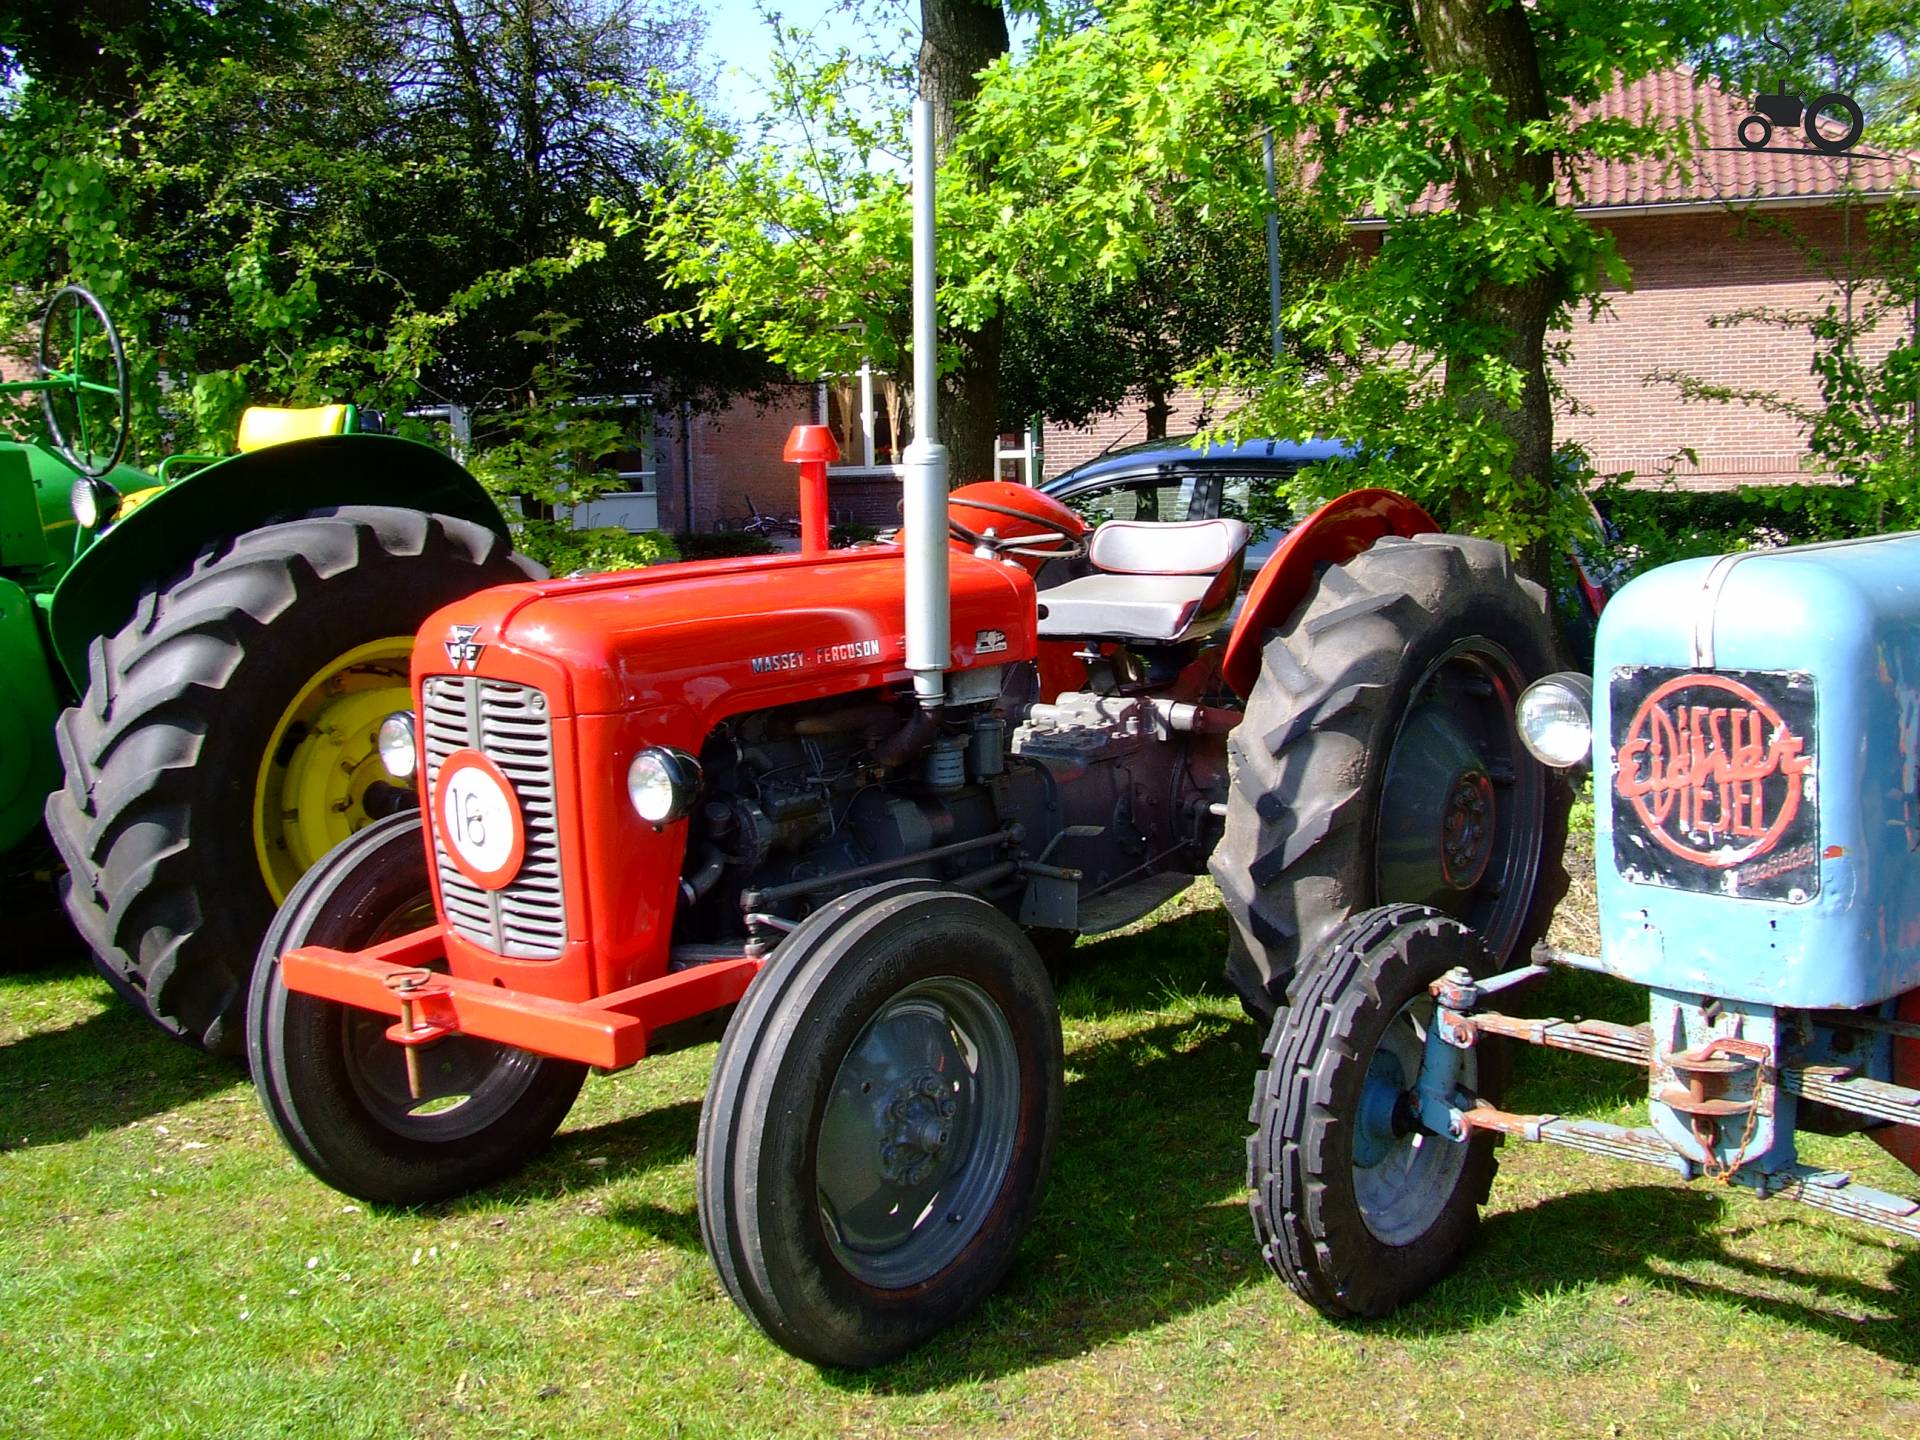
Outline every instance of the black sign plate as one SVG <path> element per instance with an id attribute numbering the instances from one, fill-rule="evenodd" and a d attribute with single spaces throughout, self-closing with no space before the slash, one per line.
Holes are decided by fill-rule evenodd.
<path id="1" fill-rule="evenodd" d="M 1613 771 L 1614 865 L 1633 882 L 1729 896 L 1801 903 L 1818 894 L 1820 882 L 1815 693 L 1812 676 L 1803 672 L 1695 671 L 1665 667 L 1619 667 L 1610 676 Z"/>

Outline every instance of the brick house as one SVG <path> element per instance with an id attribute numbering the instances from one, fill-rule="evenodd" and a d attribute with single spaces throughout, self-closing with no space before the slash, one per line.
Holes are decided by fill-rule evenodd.
<path id="1" fill-rule="evenodd" d="M 1575 318 L 1569 362 L 1558 373 L 1569 400 L 1556 422 L 1556 438 L 1586 445 L 1599 472 L 1655 476 L 1671 465 L 1680 483 L 1700 489 L 1803 480 L 1804 437 L 1791 418 L 1742 406 L 1683 402 L 1674 385 L 1648 381 L 1655 370 L 1679 370 L 1728 386 L 1771 390 L 1801 401 L 1817 401 L 1808 339 L 1759 326 L 1713 329 L 1711 318 L 1759 306 L 1806 309 L 1824 305 L 1831 284 L 1808 259 L 1809 250 L 1841 262 L 1862 233 L 1863 210 L 1885 198 L 1913 161 L 1864 153 L 1839 156 L 1753 152 L 1740 148 L 1735 133 L 1748 104 L 1683 69 L 1646 77 L 1607 96 L 1597 108 L 1608 116 L 1657 117 L 1695 129 L 1694 152 L 1687 161 L 1598 162 L 1585 171 L 1576 209 L 1610 231 L 1633 277 L 1629 288 L 1610 288 L 1602 315 Z M 829 423 L 840 441 L 844 461 L 829 472 L 833 517 L 885 525 L 899 514 L 894 437 L 901 425 L 897 391 L 885 375 L 864 374 L 823 385 L 795 384 L 770 404 L 743 403 L 714 415 L 660 418 L 652 468 L 660 527 L 710 529 L 750 510 L 790 515 L 797 505 L 794 471 L 779 458 L 787 433 L 795 423 Z M 1042 426 L 1039 475 L 1049 479 L 1112 448 L 1146 439 L 1145 399 L 1083 428 Z M 1189 392 L 1174 395 L 1168 433 L 1182 434 L 1205 422 L 1200 396 Z M 1362 218 L 1351 225 L 1355 245 L 1372 250 L 1386 222 Z M 1018 479 L 1025 471 L 1003 461 L 1002 474 Z M 1698 464 L 1674 458 L 1690 447 Z M 1774 144 L 1798 143 L 1783 132 Z"/>
<path id="2" fill-rule="evenodd" d="M 1863 233 L 1863 211 L 1884 199 L 1914 161 L 1865 153 L 1838 156 L 1752 152 L 1739 147 L 1736 132 L 1748 104 L 1683 69 L 1650 76 L 1613 92 L 1596 107 L 1605 115 L 1695 124 L 1694 154 L 1684 162 L 1605 162 L 1587 167 L 1576 209 L 1610 232 L 1633 277 L 1630 288 L 1608 287 L 1606 311 L 1574 320 L 1570 358 L 1558 374 L 1570 402 L 1556 419 L 1556 438 L 1587 446 L 1599 474 L 1658 475 L 1672 462 L 1677 481 L 1693 489 L 1792 482 L 1806 478 L 1804 436 L 1792 418 L 1744 406 L 1683 402 L 1675 386 L 1648 380 L 1658 370 L 1680 371 L 1735 388 L 1769 390 L 1798 401 L 1818 402 L 1808 338 L 1758 325 L 1712 328 L 1710 319 L 1759 306 L 1804 310 L 1824 306 L 1833 287 L 1807 255 L 1824 254 L 1838 270 Z M 1050 479 L 1108 448 L 1145 439 L 1144 400 L 1083 430 L 1047 428 L 1043 471 Z M 1170 434 L 1192 429 L 1200 418 L 1199 396 L 1184 394 L 1169 425 Z M 1366 218 L 1352 224 L 1356 245 L 1371 250 L 1386 222 Z M 1888 348 L 1898 337 L 1885 332 L 1872 338 Z M 1804 143 L 1783 131 L 1774 145 Z M 1686 447 L 1699 461 L 1673 460 Z"/>

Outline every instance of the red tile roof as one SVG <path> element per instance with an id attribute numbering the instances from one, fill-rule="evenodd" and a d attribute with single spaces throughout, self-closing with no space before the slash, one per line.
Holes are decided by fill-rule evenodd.
<path id="1" fill-rule="evenodd" d="M 1907 153 L 1887 155 L 1873 147 L 1873 116 L 1868 114 L 1865 133 L 1852 153 L 1831 156 L 1810 150 L 1801 131 L 1776 130 L 1766 151 L 1748 151 L 1739 145 L 1737 127 L 1750 110 L 1749 102 L 1685 68 L 1655 73 L 1615 89 L 1583 113 L 1639 121 L 1654 119 L 1691 132 L 1691 151 L 1666 159 L 1647 157 L 1625 161 L 1588 161 L 1583 167 L 1577 204 L 1581 209 L 1751 200 L 1760 202 L 1833 196 L 1845 191 L 1887 193 L 1902 179 L 1920 180 L 1920 157 Z M 1805 146 L 1805 153 L 1777 153 Z M 1563 187 L 1562 200 L 1572 198 Z"/>
<path id="2" fill-rule="evenodd" d="M 1625 208 L 1818 201 L 1847 191 L 1883 196 L 1901 183 L 1920 184 L 1920 153 L 1884 153 L 1873 147 L 1873 115 L 1867 115 L 1865 133 L 1852 152 L 1831 156 L 1811 150 L 1802 131 L 1776 130 L 1765 151 L 1749 151 L 1738 144 L 1737 127 L 1751 109 L 1747 101 L 1685 68 L 1676 68 L 1618 86 L 1579 114 L 1582 120 L 1597 116 L 1660 123 L 1683 133 L 1673 156 L 1644 156 L 1628 160 L 1583 160 L 1578 199 L 1563 176 L 1557 197 L 1584 212 Z M 1436 187 L 1412 206 L 1417 213 L 1444 209 L 1450 201 L 1447 187 Z M 1365 215 L 1349 223 L 1359 230 L 1379 230 L 1389 222 L 1377 215 Z"/>

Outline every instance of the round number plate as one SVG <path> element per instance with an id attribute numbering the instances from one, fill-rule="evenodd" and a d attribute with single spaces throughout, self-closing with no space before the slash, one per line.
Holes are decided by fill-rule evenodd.
<path id="1" fill-rule="evenodd" d="M 458 869 L 476 884 L 488 889 L 501 889 L 511 882 L 523 863 L 525 852 L 524 822 L 510 781 L 494 763 L 475 750 L 459 750 L 442 763 L 434 787 L 434 816 L 442 843 Z"/>

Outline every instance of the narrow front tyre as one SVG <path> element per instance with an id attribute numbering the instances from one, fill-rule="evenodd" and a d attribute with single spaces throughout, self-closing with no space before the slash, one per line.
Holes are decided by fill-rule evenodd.
<path id="1" fill-rule="evenodd" d="M 1480 1132 L 1461 1142 L 1423 1127 L 1416 1088 L 1435 1005 L 1427 987 L 1458 965 L 1483 976 L 1490 967 L 1486 950 L 1466 926 L 1430 908 L 1396 904 L 1360 913 L 1336 928 L 1303 968 L 1289 1004 L 1279 1011 L 1264 1052 L 1269 1063 L 1256 1082 L 1249 1143 L 1250 1210 L 1264 1261 L 1304 1299 L 1333 1318 L 1377 1318 L 1416 1298 L 1452 1270 L 1470 1242 L 1496 1167 L 1492 1136 Z M 1484 1041 L 1459 1056 L 1461 1093 L 1498 1104 L 1501 1056 Z"/>
<path id="2" fill-rule="evenodd" d="M 815 912 L 781 945 L 740 1006 L 722 1044 L 700 1121 L 698 1184 L 702 1238 L 731 1297 L 784 1349 L 815 1364 L 866 1368 L 903 1354 L 975 1308 L 1001 1281 L 1040 1201 L 1058 1126 L 1063 1068 L 1057 1008 L 1043 965 L 1018 926 L 977 897 L 897 881 L 843 897 Z"/>
<path id="3" fill-rule="evenodd" d="M 254 968 L 246 1019 L 247 1053 L 257 1091 L 276 1130 L 309 1170 L 332 1187 L 370 1203 L 397 1206 L 425 1205 L 472 1191 L 514 1172 L 549 1141 L 572 1105 L 585 1078 L 585 1067 L 466 1036 L 449 1036 L 419 1047 L 421 1095 L 412 1094 L 403 1049 L 385 1037 L 391 1017 L 288 990 L 280 978 L 280 956 L 305 944 L 354 951 L 418 930 L 434 921 L 420 817 L 413 812 L 379 821 L 340 845 L 301 879 L 269 930 Z"/>

